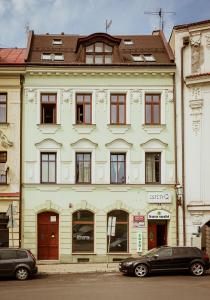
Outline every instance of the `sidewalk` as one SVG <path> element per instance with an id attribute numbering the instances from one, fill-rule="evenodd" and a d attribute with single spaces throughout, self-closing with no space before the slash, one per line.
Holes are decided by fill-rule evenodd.
<path id="1" fill-rule="evenodd" d="M 52 274 L 61 274 L 76 273 L 105 272 L 117 272 L 119 264 L 117 263 L 110 263 L 107 269 L 107 264 L 105 263 L 82 263 L 62 264 L 43 264 L 38 262 L 37 264 L 39 273 Z"/>

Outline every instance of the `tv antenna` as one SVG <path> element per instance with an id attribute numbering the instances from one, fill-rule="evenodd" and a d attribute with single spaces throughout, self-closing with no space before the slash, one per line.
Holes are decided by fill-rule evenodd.
<path id="1" fill-rule="evenodd" d="M 164 16 L 165 14 L 169 14 L 176 15 L 176 13 L 172 11 L 163 11 L 161 7 L 159 10 L 160 11 L 148 12 L 144 12 L 144 14 L 148 14 L 155 15 L 159 17 L 159 29 L 163 31 L 164 29 Z"/>
<path id="2" fill-rule="evenodd" d="M 105 25 L 106 29 L 106 34 L 109 28 L 110 28 L 112 24 L 112 20 L 107 20 L 106 18 L 106 27 Z"/>

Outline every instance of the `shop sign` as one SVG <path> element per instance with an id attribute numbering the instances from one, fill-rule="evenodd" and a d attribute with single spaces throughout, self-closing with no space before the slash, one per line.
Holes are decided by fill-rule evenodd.
<path id="1" fill-rule="evenodd" d="M 143 240 L 142 235 L 143 237 L 142 232 L 138 232 L 137 235 L 137 251 L 138 253 L 142 252 L 143 246 Z"/>
<path id="2" fill-rule="evenodd" d="M 166 220 L 170 219 L 170 213 L 164 210 L 154 210 L 149 213 L 148 214 L 148 220 L 153 220 L 151 219 L 158 220 Z"/>
<path id="3" fill-rule="evenodd" d="M 116 222 L 116 217 L 112 216 L 110 216 L 108 220 L 108 224 L 107 233 L 108 236 L 115 236 Z"/>
<path id="4" fill-rule="evenodd" d="M 148 202 L 151 203 L 171 203 L 171 193 L 169 192 L 148 192 Z"/>
<path id="5" fill-rule="evenodd" d="M 145 216 L 143 215 L 137 215 L 133 216 L 133 226 L 137 228 L 140 228 L 145 226 Z"/>

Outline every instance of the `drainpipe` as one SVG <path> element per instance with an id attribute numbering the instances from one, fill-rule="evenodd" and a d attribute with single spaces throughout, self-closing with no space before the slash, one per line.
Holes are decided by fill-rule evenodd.
<path id="1" fill-rule="evenodd" d="M 19 248 L 21 247 L 22 243 L 22 127 L 23 119 L 22 121 L 23 109 L 23 92 L 24 76 L 22 75 L 20 75 L 20 117 L 19 121 L 20 131 L 20 161 L 19 159 L 20 164 L 19 183 L 19 195 L 20 193 L 19 200 Z"/>
<path id="2" fill-rule="evenodd" d="M 177 167 L 178 169 L 177 162 L 177 130 L 176 113 L 176 78 L 174 73 L 173 78 L 173 89 L 174 107 L 174 141 L 175 165 L 175 190 L 178 184 L 178 175 Z M 179 243 L 179 211 L 178 200 L 178 196 L 176 192 L 176 244 L 178 247 Z"/>
<path id="3" fill-rule="evenodd" d="M 184 52 L 185 48 L 189 45 L 189 38 L 188 36 L 183 38 L 183 45 L 181 49 L 181 120 L 182 144 L 182 181 L 183 191 L 182 200 L 183 220 L 183 241 L 184 247 L 186 244 L 186 220 L 185 201 L 185 131 L 184 112 L 184 66 L 183 62 Z"/>

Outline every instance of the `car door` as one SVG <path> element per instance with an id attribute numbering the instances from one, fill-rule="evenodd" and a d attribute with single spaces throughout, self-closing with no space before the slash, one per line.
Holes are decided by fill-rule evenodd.
<path id="1" fill-rule="evenodd" d="M 0 275 L 12 275 L 14 272 L 15 267 L 16 251 L 11 249 L 1 249 L 0 252 Z"/>
<path id="2" fill-rule="evenodd" d="M 173 268 L 173 261 L 172 248 L 168 247 L 163 247 L 165 248 L 160 248 L 152 258 L 151 257 L 150 263 L 151 269 L 152 271 L 165 270 L 169 270 Z"/>
<path id="3" fill-rule="evenodd" d="M 173 250 L 174 264 L 174 268 L 177 269 L 188 269 L 192 258 L 192 254 L 189 248 L 187 247 L 174 247 Z"/>

